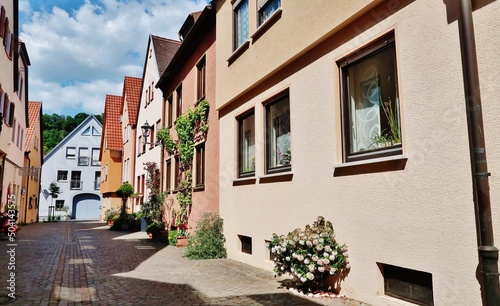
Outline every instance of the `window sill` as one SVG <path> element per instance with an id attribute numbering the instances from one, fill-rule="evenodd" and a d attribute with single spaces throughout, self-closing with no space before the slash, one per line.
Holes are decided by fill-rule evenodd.
<path id="1" fill-rule="evenodd" d="M 233 180 L 233 186 L 251 185 L 256 183 L 256 178 L 254 177 L 243 177 L 245 178 L 241 178 Z"/>
<path id="2" fill-rule="evenodd" d="M 282 172 L 284 173 L 279 173 L 266 175 L 261 177 L 259 177 L 259 183 L 261 184 L 270 183 L 281 182 L 292 181 L 293 177 L 293 173 L 289 172 Z"/>
<path id="3" fill-rule="evenodd" d="M 198 186 L 197 186 L 193 188 L 193 192 L 197 192 L 206 190 L 205 189 L 205 186 L 204 185 L 200 185 Z"/>
<path id="4" fill-rule="evenodd" d="M 252 34 L 251 39 L 252 39 L 252 43 L 254 43 L 270 28 L 281 18 L 282 13 L 282 9 L 278 8 L 265 22 L 258 27 L 256 31 Z"/>
<path id="5" fill-rule="evenodd" d="M 227 62 L 228 62 L 228 66 L 230 65 L 238 58 L 248 49 L 250 44 L 250 40 L 246 40 L 246 41 L 242 43 L 242 45 L 237 48 L 228 59 Z"/>
<path id="6" fill-rule="evenodd" d="M 404 170 L 408 159 L 406 155 L 398 155 L 396 156 L 383 157 L 374 159 L 351 162 L 344 163 L 339 165 L 335 165 L 333 175 L 335 177 L 339 176 L 343 176 L 363 174 L 383 172 L 391 171 Z"/>

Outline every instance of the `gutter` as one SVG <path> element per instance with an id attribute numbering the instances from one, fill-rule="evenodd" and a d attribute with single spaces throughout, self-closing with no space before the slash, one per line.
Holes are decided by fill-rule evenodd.
<path id="1" fill-rule="evenodd" d="M 492 174 L 488 172 L 485 146 L 483 122 L 478 69 L 471 0 L 460 0 L 459 30 L 463 70 L 465 97 L 468 127 L 474 202 L 476 214 L 476 227 L 478 239 L 478 251 L 480 259 L 479 265 L 482 279 L 481 280 L 483 305 L 490 306 L 499 305 L 500 297 L 500 292 L 498 266 L 499 249 L 494 246 L 494 240 L 488 177 Z"/>

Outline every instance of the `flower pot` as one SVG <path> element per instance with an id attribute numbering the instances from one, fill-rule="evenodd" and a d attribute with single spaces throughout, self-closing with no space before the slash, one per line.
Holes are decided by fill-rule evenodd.
<path id="1" fill-rule="evenodd" d="M 188 237 L 186 236 L 178 236 L 177 238 L 177 242 L 176 246 L 179 247 L 184 247 L 188 245 Z"/>
<path id="2" fill-rule="evenodd" d="M 110 220 L 106 223 L 110 226 L 112 226 L 114 224 L 114 220 Z"/>

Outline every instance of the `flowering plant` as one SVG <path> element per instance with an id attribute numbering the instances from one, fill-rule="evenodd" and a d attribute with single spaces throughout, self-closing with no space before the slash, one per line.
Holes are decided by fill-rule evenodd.
<path id="1" fill-rule="evenodd" d="M 272 254 L 275 265 L 274 271 L 276 275 L 280 276 L 284 274 L 292 276 L 296 281 L 300 281 L 306 285 L 315 284 L 327 277 L 343 269 L 349 269 L 348 254 L 346 245 L 339 245 L 336 241 L 332 223 L 319 216 L 312 226 L 306 225 L 305 229 L 296 229 L 286 235 L 281 235 L 273 234 L 273 239 L 269 244 L 269 248 Z"/>
<path id="2" fill-rule="evenodd" d="M 186 224 L 181 224 L 177 226 L 177 236 L 187 236 L 188 234 L 187 229 L 188 231 L 188 228 Z"/>

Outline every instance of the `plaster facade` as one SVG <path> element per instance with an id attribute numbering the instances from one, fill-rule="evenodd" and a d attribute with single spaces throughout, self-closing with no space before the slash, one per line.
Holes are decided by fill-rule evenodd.
<path id="1" fill-rule="evenodd" d="M 476 273 L 478 268 L 477 242 L 463 79 L 456 2 L 426 1 L 281 1 L 281 8 L 267 25 L 256 27 L 256 0 L 249 0 L 249 40 L 233 53 L 233 10 L 231 1 L 219 1 L 217 8 L 217 105 L 220 115 L 220 213 L 223 220 L 229 258 L 270 270 L 274 267 L 266 245 L 273 233 L 284 234 L 313 222 L 319 215 L 333 222 L 338 242 L 348 244 L 351 269 L 341 287 L 341 294 L 375 305 L 411 305 L 384 294 L 383 264 L 431 273 L 434 305 L 481 305 L 481 292 Z M 402 153 L 395 156 L 357 162 L 346 162 L 343 148 L 345 139 L 342 131 L 341 68 L 343 59 L 387 34 L 394 33 L 399 97 L 401 113 Z M 474 17 L 489 169 L 493 173 L 500 171 L 500 143 L 497 138 L 500 128 L 495 119 L 500 116 L 500 107 L 497 102 L 499 62 L 492 60 L 497 53 L 500 5 L 496 0 L 474 10 Z M 265 136 L 266 104 L 283 91 L 289 93 L 292 161 L 290 171 L 272 175 L 266 173 Z M 238 119 L 252 109 L 255 117 L 255 176 L 244 179 L 238 178 Z M 500 179 L 492 175 L 490 182 L 492 204 L 500 201 Z M 251 237 L 252 254 L 242 252 L 241 236 Z M 493 225 L 499 225 L 500 207 L 493 205 Z M 500 228 L 495 226 L 495 239 L 500 242 Z M 397 163 L 397 168 L 385 167 Z"/>
<path id="2" fill-rule="evenodd" d="M 40 221 L 48 221 L 49 211 L 49 206 L 54 206 L 54 215 L 63 218 L 67 217 L 84 219 L 91 218 L 99 218 L 101 207 L 100 183 L 101 179 L 101 165 L 99 158 L 102 128 L 101 124 L 94 116 L 90 115 L 55 147 L 43 159 L 39 213 Z M 61 192 L 57 198 L 51 198 L 49 188 L 52 182 L 56 183 Z"/>

